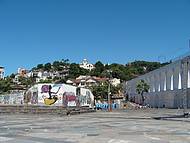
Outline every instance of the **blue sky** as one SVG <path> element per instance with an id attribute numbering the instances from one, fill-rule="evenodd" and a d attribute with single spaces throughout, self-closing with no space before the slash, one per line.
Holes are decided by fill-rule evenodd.
<path id="1" fill-rule="evenodd" d="M 99 60 L 105 63 L 111 63 L 115 62 L 124 64 L 136 60 L 161 61 L 166 61 L 183 54 L 189 51 L 188 40 L 190 37 L 190 0 L 0 0 L 0 65 L 6 67 L 6 73 L 9 74 L 16 71 L 18 67 L 31 68 L 39 63 L 44 63 L 51 62 L 55 60 L 68 59 L 72 62 L 80 62 L 84 57 L 93 63 Z"/>

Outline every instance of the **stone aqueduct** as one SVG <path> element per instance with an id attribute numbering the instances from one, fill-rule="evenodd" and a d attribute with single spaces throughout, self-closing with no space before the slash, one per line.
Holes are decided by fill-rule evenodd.
<path id="1" fill-rule="evenodd" d="M 139 80 L 143 79 L 150 87 L 149 92 L 144 94 L 145 98 L 145 102 L 144 103 L 149 105 L 152 107 L 156 107 L 163 108 L 161 107 L 172 108 L 190 108 L 190 56 L 187 56 L 170 64 L 153 71 L 139 77 L 126 82 L 126 93 L 128 96 L 129 100 L 132 100 L 137 103 L 142 103 L 142 98 L 136 92 L 136 85 Z"/>

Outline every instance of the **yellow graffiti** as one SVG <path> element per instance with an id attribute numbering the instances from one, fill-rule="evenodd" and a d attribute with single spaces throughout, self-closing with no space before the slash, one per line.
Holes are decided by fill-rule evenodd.
<path id="1" fill-rule="evenodd" d="M 51 98 L 45 98 L 44 101 L 45 105 L 53 105 L 58 99 L 58 98 L 54 96 L 54 97 L 50 99 Z"/>

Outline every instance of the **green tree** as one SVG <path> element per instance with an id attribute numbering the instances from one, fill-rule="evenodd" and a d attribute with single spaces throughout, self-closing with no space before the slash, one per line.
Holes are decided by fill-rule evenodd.
<path id="1" fill-rule="evenodd" d="M 90 71 L 86 69 L 80 68 L 80 75 L 89 75 L 90 73 Z"/>
<path id="2" fill-rule="evenodd" d="M 44 65 L 43 67 L 43 64 L 38 64 L 37 67 L 37 69 L 43 69 Z"/>
<path id="3" fill-rule="evenodd" d="M 44 66 L 44 70 L 46 71 L 50 71 L 52 67 L 51 63 L 46 63 Z"/>
<path id="4" fill-rule="evenodd" d="M 54 81 L 56 82 L 54 83 L 59 84 L 66 83 L 66 79 L 62 78 Z"/>
<path id="5" fill-rule="evenodd" d="M 10 76 L 11 79 L 14 79 L 15 78 L 15 74 L 12 73 Z"/>
<path id="6" fill-rule="evenodd" d="M 112 94 L 117 96 L 122 93 L 123 93 L 123 86 L 124 85 L 120 84 L 116 86 L 111 86 L 111 92 Z"/>
<path id="7" fill-rule="evenodd" d="M 91 72 L 91 75 L 95 76 L 99 76 L 100 77 L 102 73 L 105 69 L 103 63 L 100 61 L 99 61 L 95 63 L 95 70 L 94 68 Z"/>
<path id="8" fill-rule="evenodd" d="M 44 80 L 41 80 L 37 83 L 52 83 L 52 80 L 48 79 Z"/>
<path id="9" fill-rule="evenodd" d="M 52 65 L 55 71 L 59 71 L 63 69 L 62 68 L 61 65 L 59 61 L 54 61 Z"/>
<path id="10" fill-rule="evenodd" d="M 95 98 L 95 100 L 108 100 L 108 89 L 109 83 L 107 82 L 102 85 L 95 85 L 91 87 L 90 87 L 93 94 Z M 122 93 L 122 85 L 119 85 L 115 87 L 116 86 L 109 85 L 111 86 L 110 88 L 111 96 L 115 95 L 117 96 L 121 91 Z"/>
<path id="11" fill-rule="evenodd" d="M 110 72 L 109 74 L 108 70 L 104 70 L 101 74 L 100 76 L 103 77 L 110 78 Z"/>
<path id="12" fill-rule="evenodd" d="M 141 80 L 137 83 L 136 88 L 136 92 L 141 95 L 142 101 L 142 106 L 144 104 L 145 98 L 144 97 L 144 93 L 148 92 L 150 87 L 144 80 Z"/>
<path id="13" fill-rule="evenodd" d="M 18 82 L 19 81 L 21 85 L 23 85 L 27 88 L 28 88 L 35 84 L 35 79 L 31 77 L 32 78 L 22 77 L 21 76 L 18 78 Z"/>
<path id="14" fill-rule="evenodd" d="M 9 80 L 3 79 L 1 80 L 0 81 L 0 94 L 3 93 L 5 93 L 9 91 L 10 89 L 11 91 L 11 84 Z"/>
<path id="15" fill-rule="evenodd" d="M 69 59 L 62 59 L 61 61 L 64 65 L 68 65 L 69 63 Z"/>
<path id="16" fill-rule="evenodd" d="M 107 100 L 108 94 L 108 85 L 94 85 L 96 86 L 92 86 L 91 89 L 94 96 L 95 100 Z"/>
<path id="17" fill-rule="evenodd" d="M 123 70 L 122 72 L 122 70 L 118 68 L 114 68 L 112 71 L 112 77 L 114 78 L 123 79 L 121 80 L 126 80 L 126 76 L 124 72 Z"/>
<path id="18" fill-rule="evenodd" d="M 80 68 L 78 64 L 74 63 L 73 62 L 70 66 L 69 73 L 69 77 L 67 78 L 75 78 L 79 76 L 80 74 Z"/>

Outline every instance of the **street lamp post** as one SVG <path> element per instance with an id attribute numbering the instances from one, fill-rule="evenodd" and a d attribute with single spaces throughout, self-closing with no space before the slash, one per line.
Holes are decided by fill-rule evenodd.
<path id="1" fill-rule="evenodd" d="M 108 81 L 108 111 L 111 112 L 112 110 L 111 104 L 112 106 L 111 101 L 111 88 L 110 79 Z M 110 77 L 111 79 L 111 72 L 113 71 L 109 70 L 108 71 L 109 75 L 110 73 Z"/>
<path id="2" fill-rule="evenodd" d="M 111 86 L 109 81 L 108 86 L 108 110 L 110 113 L 112 109 L 111 108 L 111 93 L 110 86 Z"/>

